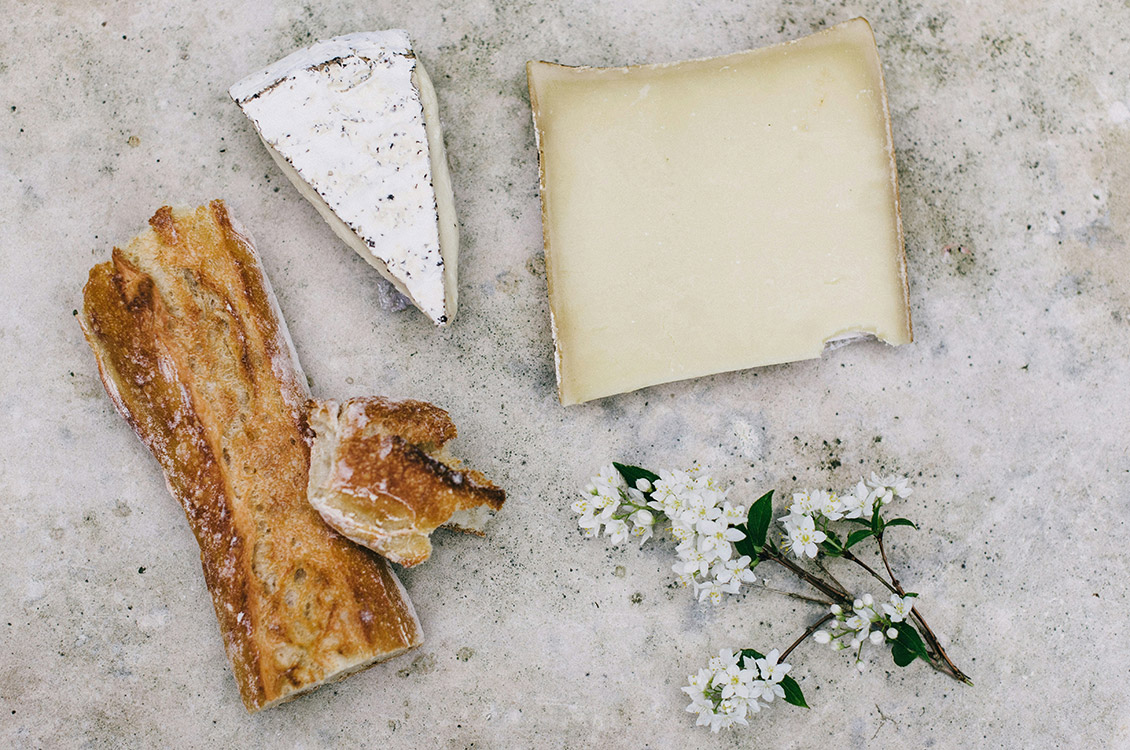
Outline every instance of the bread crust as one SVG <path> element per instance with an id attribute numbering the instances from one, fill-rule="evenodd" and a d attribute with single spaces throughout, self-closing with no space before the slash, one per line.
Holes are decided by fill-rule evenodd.
<path id="1" fill-rule="evenodd" d="M 421 644 L 420 628 L 413 607 L 387 563 L 329 529 L 306 501 L 310 434 L 304 413 L 309 391 L 266 277 L 250 240 L 235 227 L 222 200 L 191 210 L 158 209 L 148 229 L 123 248 L 114 248 L 111 261 L 92 268 L 84 293 L 82 324 L 110 398 L 163 468 L 168 489 L 182 505 L 201 549 L 203 571 L 243 702 L 252 713 Z"/>
<path id="2" fill-rule="evenodd" d="M 377 396 L 343 401 L 319 401 L 310 403 L 310 425 L 315 433 L 308 496 L 325 521 L 347 537 L 406 567 L 419 564 L 431 555 L 430 533 L 440 526 L 451 522 L 453 514 L 471 521 L 478 518 L 477 509 L 500 510 L 506 494 L 478 472 L 463 468 L 442 450 L 457 432 L 447 412 L 427 402 L 409 400 L 397 402 Z M 455 524 L 456 528 L 481 534 L 477 527 Z"/>

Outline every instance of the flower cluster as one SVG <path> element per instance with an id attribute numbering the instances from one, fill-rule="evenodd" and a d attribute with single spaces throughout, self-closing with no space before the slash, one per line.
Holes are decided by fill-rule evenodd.
<path id="1" fill-rule="evenodd" d="M 582 496 L 571 505 L 573 511 L 580 514 L 579 525 L 589 537 L 600 536 L 602 527 L 615 545 L 632 536 L 640 539 L 641 544 L 652 536 L 656 518 L 648 508 L 643 491 L 636 487 L 629 487 L 623 477 L 612 463 L 600 469 L 584 489 Z"/>
<path id="2" fill-rule="evenodd" d="M 746 507 L 726 502 L 728 491 L 720 488 L 713 477 L 701 473 L 696 467 L 688 471 L 668 470 L 660 471 L 652 489 L 651 505 L 669 520 L 671 533 L 678 542 L 676 550 L 679 561 L 671 567 L 684 585 L 692 585 L 699 600 L 709 600 L 716 604 L 721 601 L 723 593 L 737 593 L 742 583 L 750 583 L 756 580 L 751 568 L 752 559 L 745 555 L 735 557 L 733 543 L 745 539 L 745 533 L 734 527 L 746 519 Z"/>
<path id="3" fill-rule="evenodd" d="M 689 684 L 681 689 L 692 698 L 686 710 L 697 715 L 697 725 L 709 725 L 712 732 L 737 724 L 748 725 L 747 715 L 758 712 L 777 697 L 785 698 L 783 685 L 792 666 L 779 661 L 779 653 L 776 649 L 762 657 L 751 652 L 733 652 L 724 648 L 717 656 L 710 659 L 707 666 L 688 678 Z"/>
<path id="4" fill-rule="evenodd" d="M 724 593 L 736 593 L 742 584 L 757 580 L 751 569 L 753 561 L 748 555 L 735 556 L 734 543 L 745 538 L 745 534 L 735 526 L 746 520 L 746 507 L 726 502 L 727 490 L 721 489 L 713 477 L 702 473 L 696 467 L 688 471 L 662 470 L 651 479 L 640 477 L 631 488 L 615 465 L 608 465 L 589 481 L 581 497 L 573 503 L 572 510 L 580 514 L 579 525 L 590 536 L 600 535 L 602 527 L 615 545 L 633 535 L 644 542 L 652 536 L 655 525 L 662 519 L 666 519 L 671 533 L 677 542 L 676 552 L 679 559 L 671 568 L 684 584 L 693 586 L 698 599 L 719 603 Z"/>
<path id="5" fill-rule="evenodd" d="M 876 508 L 887 504 L 895 498 L 906 498 L 912 493 L 906 477 L 896 475 L 880 476 L 873 472 L 869 479 L 861 479 L 854 487 L 839 493 L 820 491 L 806 491 L 793 494 L 788 516 L 779 519 L 783 527 L 782 546 L 799 558 L 816 558 L 820 546 L 827 538 L 825 530 L 826 523 L 846 519 L 869 519 Z"/>
<path id="6" fill-rule="evenodd" d="M 813 636 L 817 643 L 828 645 L 835 651 L 853 649 L 856 653 L 856 666 L 861 673 L 867 668 L 862 660 L 862 648 L 867 643 L 878 647 L 885 640 L 896 641 L 901 633 L 895 625 L 909 619 L 914 604 L 913 599 L 918 595 L 908 592 L 904 597 L 892 593 L 889 603 L 884 603 L 877 609 L 872 594 L 864 594 L 853 601 L 849 611 L 837 603 L 830 606 L 830 611 L 834 618 L 834 624 L 830 629 L 816 631 Z"/>
<path id="7" fill-rule="evenodd" d="M 720 603 L 724 593 L 737 593 L 742 583 L 755 581 L 754 567 L 765 562 L 786 568 L 822 597 L 765 588 L 830 608 L 782 652 L 786 657 L 809 637 L 837 651 L 852 649 L 858 669 L 864 671 L 863 646 L 888 646 L 894 664 L 904 668 L 919 660 L 963 683 L 972 684 L 968 676 L 955 665 L 914 604 L 916 594 L 904 590 L 891 569 L 884 540 L 890 527 L 918 527 L 907 518 L 884 518 L 883 506 L 911 494 L 907 477 L 871 475 L 841 493 L 812 490 L 794 493 L 786 516 L 775 516 L 772 489 L 746 507 L 729 503 L 726 490 L 696 468 L 686 471 L 665 470 L 657 473 L 638 467 L 613 463 L 601 469 L 571 508 L 580 515 L 579 524 L 588 536 L 608 535 L 615 544 L 634 536 L 644 542 L 660 529 L 668 530 L 676 542 L 677 562 L 671 567 L 687 586 L 692 584 L 698 599 Z M 687 710 L 715 732 L 725 727 L 748 724 L 748 717 L 778 698 L 795 706 L 807 707 L 801 688 L 776 649 L 766 656 L 751 649 L 721 651 L 681 689 L 692 698 Z M 871 594 L 852 595 L 821 562 L 818 558 L 839 558 L 873 577 L 892 592 L 889 603 L 878 603 Z M 869 539 L 875 545 L 888 575 L 884 576 L 851 550 Z M 785 533 L 771 533 L 775 517 Z M 803 562 L 815 559 L 819 574 Z"/>

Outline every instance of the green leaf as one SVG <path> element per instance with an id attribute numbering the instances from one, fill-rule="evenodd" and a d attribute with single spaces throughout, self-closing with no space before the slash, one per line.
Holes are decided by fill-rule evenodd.
<path id="1" fill-rule="evenodd" d="M 913 653 L 917 657 L 929 662 L 929 653 L 917 630 L 906 621 L 896 623 L 892 626 L 899 632 L 894 644 Z"/>
<path id="2" fill-rule="evenodd" d="M 848 537 L 845 549 L 849 549 L 857 544 L 874 535 L 873 530 L 869 529 L 859 529 L 850 533 Z"/>
<path id="3" fill-rule="evenodd" d="M 641 478 L 645 479 L 652 484 L 661 478 L 656 474 L 643 468 L 614 462 L 613 464 L 625 480 L 630 487 L 635 488 L 637 480 Z"/>
<path id="4" fill-rule="evenodd" d="M 746 527 L 747 535 L 758 555 L 764 547 L 772 518 L 772 504 L 773 490 L 770 490 L 751 505 L 748 514 Z"/>
<path id="5" fill-rule="evenodd" d="M 784 700 L 790 704 L 800 707 L 809 708 L 804 698 L 800 687 L 796 680 L 790 676 L 786 675 L 780 683 L 784 691 Z"/>
<path id="6" fill-rule="evenodd" d="M 747 668 L 746 663 L 747 659 L 752 660 L 765 658 L 763 654 L 753 649 L 747 649 L 749 648 L 740 650 L 739 666 L 744 669 Z"/>
<path id="7" fill-rule="evenodd" d="M 869 527 L 871 522 L 867 519 L 861 518 L 845 518 L 844 521 L 848 523 L 851 523 Z"/>
<path id="8" fill-rule="evenodd" d="M 746 523 L 733 526 L 747 536 L 734 542 L 734 548 L 737 552 L 739 556 L 748 556 L 752 559 L 751 568 L 755 566 L 759 561 L 759 552 L 754 546 L 749 537 Z"/>
<path id="9" fill-rule="evenodd" d="M 909 526 L 918 529 L 917 525 L 908 519 L 904 518 L 896 518 L 885 522 L 885 527 L 898 526 Z"/>
<path id="10" fill-rule="evenodd" d="M 917 654 L 896 642 L 892 646 L 892 657 L 897 666 L 902 667 L 906 667 L 917 658 Z"/>

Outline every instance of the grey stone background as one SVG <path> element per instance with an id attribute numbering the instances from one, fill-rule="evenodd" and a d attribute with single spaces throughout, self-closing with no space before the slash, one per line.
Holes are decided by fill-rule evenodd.
<path id="1" fill-rule="evenodd" d="M 1130 8 L 1125 2 L 566 2 L 136 2 L 4 3 L 0 71 L 0 745 L 19 747 L 857 747 L 1130 747 L 1127 515 L 1130 510 L 1130 278 Z M 529 57 L 582 65 L 651 62 L 724 53 L 794 38 L 859 14 L 873 22 L 886 72 L 900 172 L 916 340 L 910 347 L 856 344 L 814 361 L 677 383 L 565 410 L 554 393 L 533 141 L 523 67 Z M 449 410 L 462 433 L 454 449 L 510 491 L 510 501 L 485 540 L 440 532 L 432 561 L 402 576 L 426 629 L 423 649 L 275 710 L 246 716 L 224 656 L 192 537 L 155 464 L 107 400 L 73 314 L 88 268 L 133 235 L 160 204 L 194 204 L 222 196 L 255 237 L 316 395 L 344 397 L 374 393 L 431 400 Z M 817 614 L 812 606 L 753 588 L 713 610 L 673 584 L 669 546 L 619 547 L 581 538 L 568 508 L 574 487 L 612 457 L 654 467 L 702 462 L 748 502 L 767 487 L 840 486 L 873 469 L 911 473 L 916 493 L 899 509 L 923 525 L 893 537 L 894 563 L 975 687 L 964 687 L 919 665 L 900 671 L 876 651 L 868 674 L 855 676 L 849 658 L 810 643 L 791 658 L 812 710 L 777 705 L 754 718 L 754 729 L 711 736 L 683 712 L 685 677 L 722 646 L 784 647 Z M 409 28 L 438 88 L 464 240 L 459 319 L 437 332 L 417 312 L 382 309 L 376 275 L 343 246 L 278 171 L 225 91 L 230 82 L 319 37 L 383 27 Z"/>

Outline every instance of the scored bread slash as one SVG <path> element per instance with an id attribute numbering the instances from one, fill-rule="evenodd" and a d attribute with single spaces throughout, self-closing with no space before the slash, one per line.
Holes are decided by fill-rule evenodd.
<path id="1" fill-rule="evenodd" d="M 310 403 L 309 424 L 315 435 L 312 449 L 308 498 L 328 524 L 350 539 L 403 566 L 416 566 L 431 555 L 430 533 L 443 524 L 482 536 L 485 521 L 504 504 L 505 493 L 476 471 L 463 468 L 443 448 L 457 433 L 447 412 L 425 401 L 392 401 L 378 396 L 344 401 L 316 401 Z"/>
<path id="2" fill-rule="evenodd" d="M 203 570 L 242 699 L 251 712 L 279 703 L 418 646 L 422 641 L 417 614 L 387 562 L 363 550 L 328 528 L 306 500 L 310 456 L 305 411 L 310 394 L 267 278 L 250 239 L 233 222 L 222 200 L 191 210 L 158 209 L 147 230 L 90 271 L 80 320 L 111 401 L 161 465 L 169 491 L 181 504 L 200 547 Z"/>
<path id="3" fill-rule="evenodd" d="M 308 199 L 338 235 L 438 326 L 452 322 L 457 306 L 458 228 L 436 97 L 430 79 L 414 53 L 406 30 L 354 33 L 317 42 L 232 85 L 228 93 L 254 125 L 272 157 L 302 195 Z"/>

